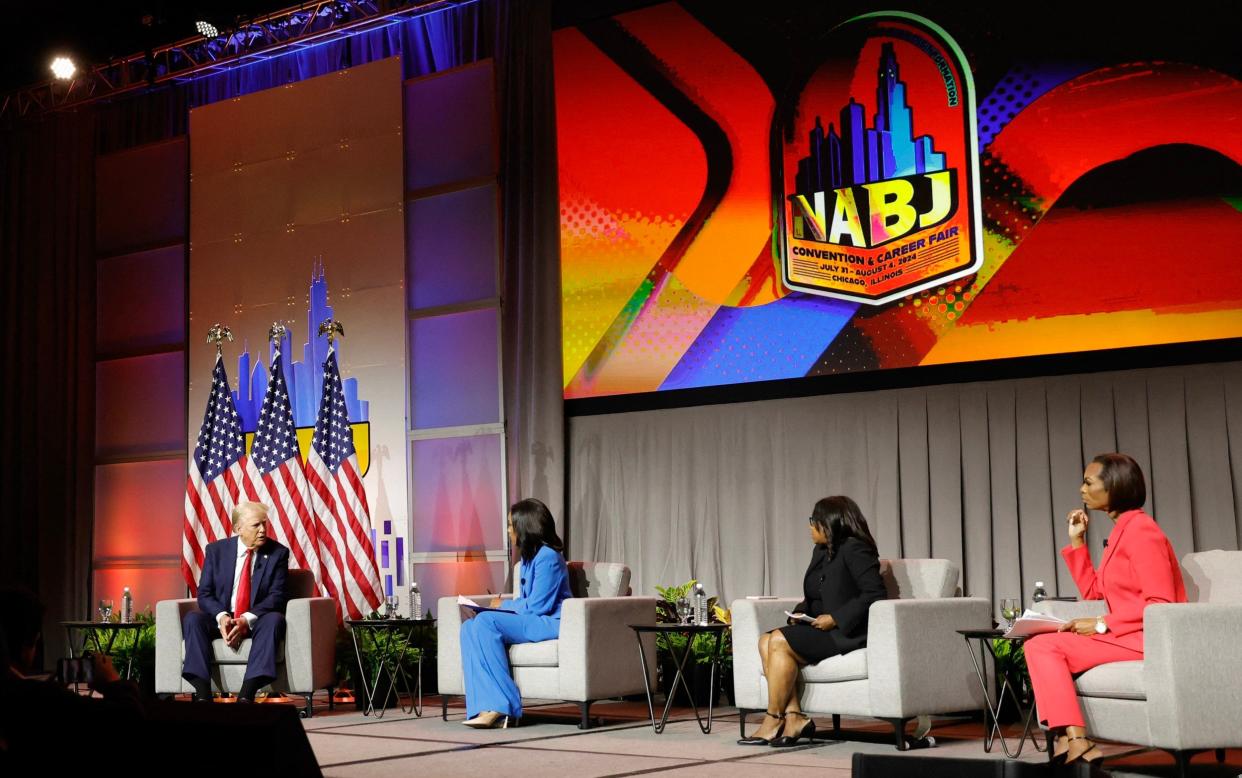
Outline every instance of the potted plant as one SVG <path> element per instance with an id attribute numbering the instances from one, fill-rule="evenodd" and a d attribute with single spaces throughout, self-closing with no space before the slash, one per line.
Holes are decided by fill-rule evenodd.
<path id="1" fill-rule="evenodd" d="M 732 658 L 731 645 L 731 631 L 726 631 L 720 638 L 720 664 L 714 688 L 710 682 L 712 656 L 716 645 L 717 636 L 713 634 L 694 634 L 690 647 L 691 656 L 687 660 L 684 670 L 695 704 L 705 705 L 709 698 L 717 699 L 721 688 L 728 688 L 732 694 L 731 671 Z M 670 689 L 677 669 L 672 657 L 671 649 L 681 656 L 686 647 L 687 636 L 678 634 L 658 634 L 656 640 L 659 683 L 665 694 L 674 693 L 674 704 L 687 705 L 691 703 L 679 684 L 676 690 Z M 693 579 L 680 586 L 655 587 L 660 598 L 657 602 L 657 621 L 661 623 L 679 623 L 681 619 L 677 611 L 678 601 L 689 597 L 697 581 Z M 717 607 L 717 597 L 710 597 L 707 602 L 709 623 L 729 623 L 727 610 Z M 725 675 L 729 676 L 727 685 Z"/>
<path id="2" fill-rule="evenodd" d="M 1014 697 L 1021 701 L 1022 706 L 1026 707 L 1032 704 L 1032 688 L 1021 641 L 997 638 L 992 640 L 993 653 L 995 658 L 995 671 L 996 687 L 998 695 L 1002 684 L 1007 682 L 1013 693 L 1004 695 L 1000 701 L 1001 705 L 998 719 L 1006 723 L 1020 720 L 1020 713 L 1013 701 Z"/>
<path id="3" fill-rule="evenodd" d="M 356 707 L 361 710 L 366 708 L 366 694 L 362 689 L 363 681 L 359 675 L 359 654 L 365 671 L 365 679 L 374 690 L 375 708 L 395 708 L 399 703 L 397 691 L 392 688 L 392 678 L 384 668 L 400 667 L 408 678 L 411 691 L 415 691 L 420 657 L 424 657 L 422 668 L 424 694 L 435 693 L 434 645 L 425 653 L 412 638 L 408 645 L 403 635 L 390 634 L 364 628 L 356 628 L 357 650 L 352 634 L 343 628 L 338 635 L 336 650 L 336 671 L 339 679 L 349 678 Z M 367 619 L 379 619 L 379 615 L 372 613 Z M 431 689 L 428 688 L 428 675 L 431 681 Z"/>
<path id="4" fill-rule="evenodd" d="M 109 654 L 118 673 L 124 674 L 126 667 L 130 667 L 130 678 L 137 683 L 144 694 L 154 695 L 155 667 L 155 618 L 149 607 L 146 611 L 134 614 L 134 621 L 142 625 L 136 629 L 119 630 L 116 635 Z M 119 613 L 113 612 L 111 621 L 119 623 Z M 93 644 L 88 643 L 87 648 L 93 648 Z"/>

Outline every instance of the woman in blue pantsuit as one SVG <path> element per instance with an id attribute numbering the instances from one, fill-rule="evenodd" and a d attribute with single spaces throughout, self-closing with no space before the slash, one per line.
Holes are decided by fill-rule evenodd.
<path id="1" fill-rule="evenodd" d="M 561 602 L 571 596 L 566 562 L 562 554 L 563 544 L 556 532 L 553 518 L 548 508 L 538 499 L 525 499 L 510 507 L 508 527 L 512 546 L 520 550 L 520 597 L 507 601 L 493 601 L 492 606 L 509 612 L 482 612 L 462 624 L 460 636 L 468 719 L 462 723 L 473 728 L 507 727 L 510 719 L 521 718 L 522 708 L 519 691 L 511 676 L 507 653 L 509 645 L 555 639 L 559 637 Z"/>

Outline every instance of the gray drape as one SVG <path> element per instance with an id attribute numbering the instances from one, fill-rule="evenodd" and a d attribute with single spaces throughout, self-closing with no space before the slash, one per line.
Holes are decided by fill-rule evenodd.
<path id="1" fill-rule="evenodd" d="M 560 278 L 554 99 L 552 84 L 550 1 L 534 0 L 524 3 L 497 3 L 497 77 L 500 111 L 500 177 L 503 221 L 502 228 L 505 276 L 503 298 L 503 348 L 508 484 L 511 501 L 533 496 L 546 502 L 564 529 L 563 515 L 565 466 L 562 388 Z"/>
<path id="2" fill-rule="evenodd" d="M 1028 598 L 1037 579 L 1064 595 L 1078 594 L 1057 552 L 1065 543 L 1065 515 L 1077 506 L 1083 467 L 1095 454 L 1117 450 L 1134 455 L 1148 476 L 1148 509 L 1168 534 L 1178 555 L 1211 548 L 1238 549 L 1242 527 L 1242 362 L 949 385 L 575 418 L 570 420 L 570 559 L 627 562 L 636 595 L 695 577 L 726 600 L 753 594 L 798 595 L 811 548 L 806 521 L 817 498 L 838 493 L 854 496 L 867 516 L 883 557 L 944 557 L 959 563 L 967 595 Z M 1112 522 L 1095 513 L 1088 541 L 1097 560 Z"/>

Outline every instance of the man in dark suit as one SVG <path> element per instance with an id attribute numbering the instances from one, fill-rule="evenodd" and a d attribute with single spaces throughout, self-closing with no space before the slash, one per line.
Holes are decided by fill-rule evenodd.
<path id="1" fill-rule="evenodd" d="M 198 611 L 187 613 L 183 620 L 185 651 L 182 676 L 195 688 L 195 700 L 211 701 L 210 671 L 213 640 L 223 639 L 231 650 L 238 651 L 246 636 L 252 640 L 239 702 L 253 702 L 256 691 L 276 679 L 276 649 L 285 632 L 286 584 L 289 559 L 288 549 L 268 537 L 268 518 L 266 505 L 242 501 L 231 512 L 234 536 L 208 544 L 198 590 Z"/>

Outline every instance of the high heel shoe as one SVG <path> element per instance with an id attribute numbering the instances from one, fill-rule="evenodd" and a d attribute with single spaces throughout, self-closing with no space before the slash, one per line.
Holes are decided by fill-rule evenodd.
<path id="1" fill-rule="evenodd" d="M 462 722 L 465 726 L 477 729 L 492 729 L 496 728 L 507 729 L 510 724 L 510 716 L 493 711 L 485 711 L 472 718 Z"/>
<path id="2" fill-rule="evenodd" d="M 737 742 L 740 745 L 770 746 L 777 737 L 772 738 L 772 739 L 754 736 L 740 738 Z M 765 715 L 776 719 L 782 722 L 786 717 L 784 713 L 776 714 L 769 712 L 765 712 Z"/>
<path id="3" fill-rule="evenodd" d="M 1098 745 L 1085 736 L 1067 738 L 1069 742 L 1080 740 L 1084 740 L 1090 743 L 1089 747 L 1081 752 L 1076 756 L 1072 758 L 1068 758 L 1068 749 L 1065 755 L 1065 758 L 1062 764 L 1067 765 L 1075 764 L 1080 762 L 1087 765 L 1091 768 L 1093 774 L 1100 769 L 1100 763 L 1104 756 L 1103 752 L 1096 746 Z M 1093 752 L 1097 753 L 1095 757 L 1087 760 L 1086 756 Z"/>
<path id="4" fill-rule="evenodd" d="M 813 719 L 808 717 L 806 723 L 796 735 L 776 738 L 771 743 L 772 747 L 782 748 L 795 746 L 801 738 L 805 737 L 810 741 L 813 737 L 816 731 L 816 725 Z"/>

